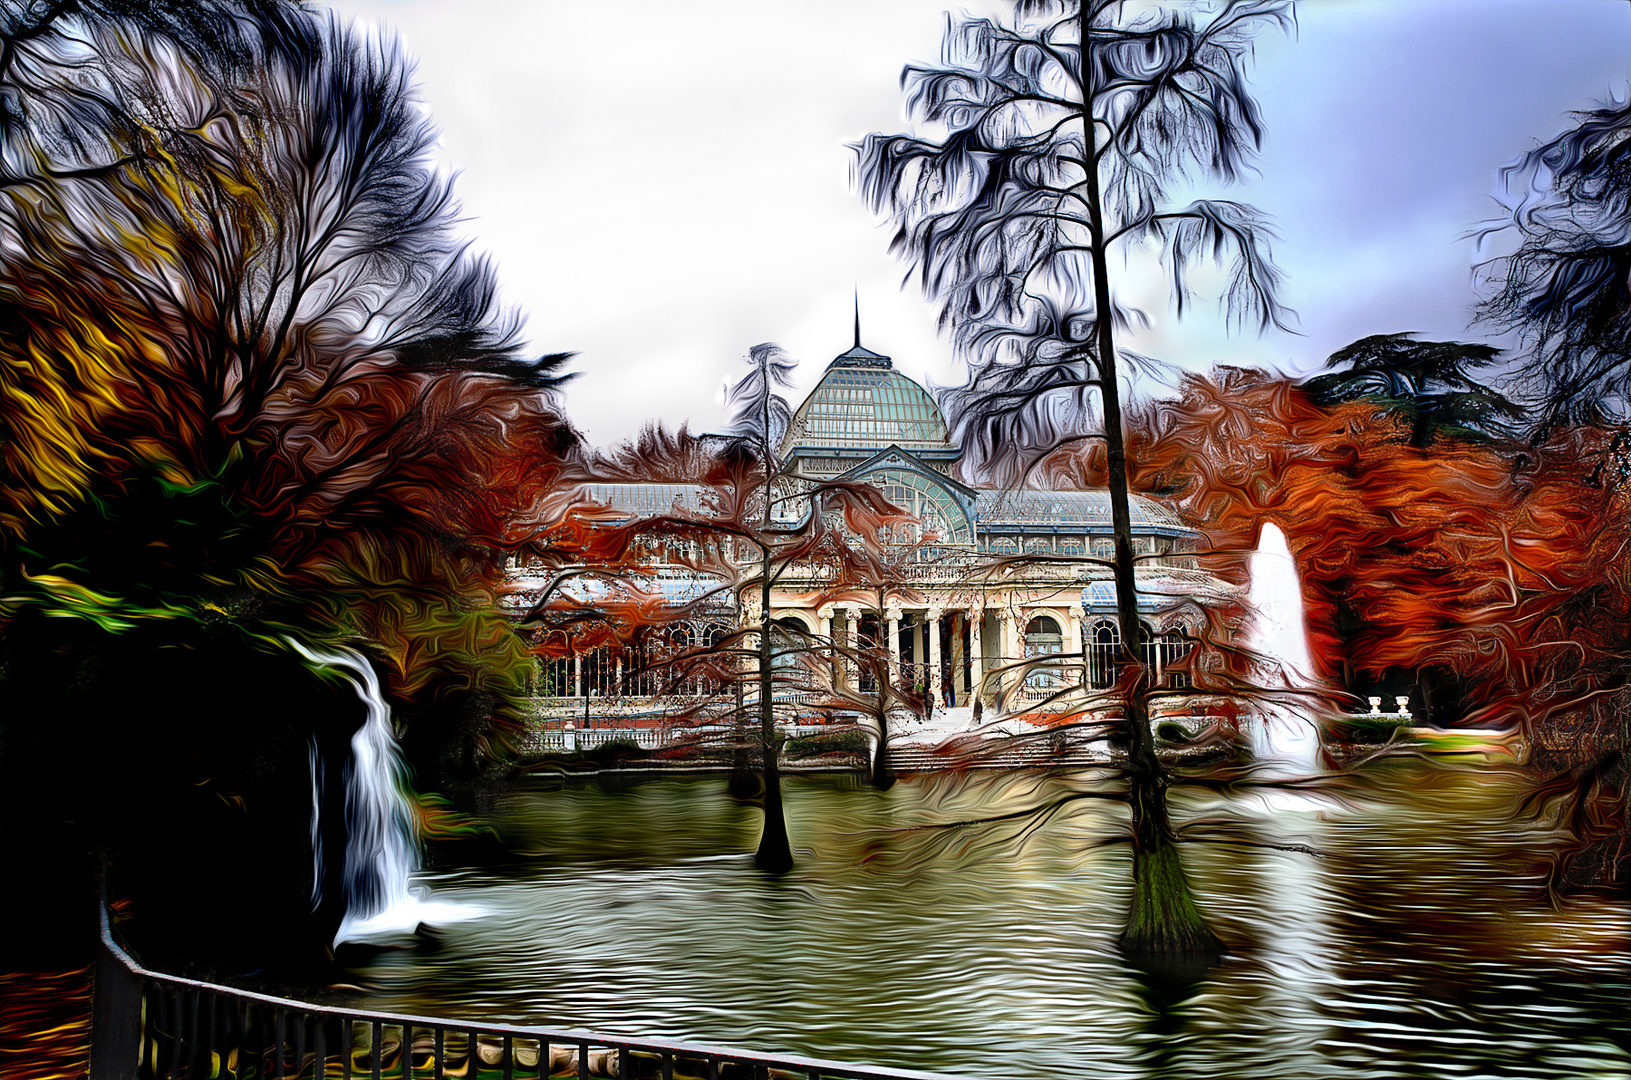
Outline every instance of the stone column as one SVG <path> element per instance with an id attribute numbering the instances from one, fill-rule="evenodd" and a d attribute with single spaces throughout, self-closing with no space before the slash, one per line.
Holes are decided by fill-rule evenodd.
<path id="1" fill-rule="evenodd" d="M 1079 669 L 1079 682 L 1085 688 L 1092 688 L 1091 654 L 1092 642 L 1090 630 L 1090 619 L 1086 614 L 1078 610 L 1073 620 L 1077 627 L 1083 654 Z"/>
<path id="2" fill-rule="evenodd" d="M 817 612 L 819 632 L 824 642 L 832 642 L 834 630 L 834 610 L 830 605 L 821 607 Z M 838 686 L 838 673 L 836 656 L 829 651 L 828 676 L 830 686 L 834 687 Z"/>
<path id="3" fill-rule="evenodd" d="M 941 699 L 942 687 L 941 675 L 942 671 L 941 658 L 940 620 L 944 611 L 939 608 L 929 608 L 927 615 L 929 679 L 929 689 L 937 702 Z"/>
<path id="4" fill-rule="evenodd" d="M 889 675 L 892 683 L 898 683 L 900 679 L 900 666 L 901 660 L 899 642 L 900 621 L 903 613 L 897 603 L 891 603 L 887 608 L 887 641 L 889 652 Z"/>
<path id="5" fill-rule="evenodd" d="M 759 634 L 743 634 L 740 648 L 749 651 L 749 655 L 738 656 L 738 670 L 744 675 L 751 686 L 753 694 L 757 694 L 759 669 L 758 656 Z M 757 591 L 752 591 L 742 596 L 738 616 L 739 628 L 745 631 L 758 629 L 760 621 L 760 605 Z"/>
<path id="6" fill-rule="evenodd" d="M 573 696 L 582 697 L 584 694 L 582 675 L 582 656 L 574 652 L 573 659 L 573 680 L 574 692 Z"/>
<path id="7" fill-rule="evenodd" d="M 1000 623 L 999 640 L 1004 667 L 1023 660 L 1023 646 L 1016 646 L 1016 624 L 1020 617 L 1018 613 L 1005 609 L 999 615 Z M 1016 687 L 1023 682 L 1023 671 L 1014 671 L 1005 676 L 1003 682 L 1005 690 Z"/>
<path id="8" fill-rule="evenodd" d="M 966 616 L 969 622 L 970 631 L 969 644 L 970 660 L 968 704 L 972 705 L 979 690 L 984 668 L 983 657 L 983 629 L 984 613 L 982 609 L 969 612 Z"/>
<path id="9" fill-rule="evenodd" d="M 852 653 L 859 646 L 860 606 L 852 604 L 847 604 L 842 607 L 845 617 L 844 643 Z M 855 673 L 850 663 L 843 662 L 843 683 L 846 687 L 853 688 L 855 681 L 853 677 Z"/>
<path id="10" fill-rule="evenodd" d="M 1063 623 L 1066 631 L 1065 652 L 1081 654 L 1085 657 L 1084 641 L 1081 621 L 1073 615 L 1073 612 L 1067 609 L 1063 617 Z M 1058 673 L 1058 677 L 1065 681 L 1072 682 L 1078 681 L 1082 665 L 1080 659 Z M 1077 675 L 1072 675 L 1073 670 Z"/>

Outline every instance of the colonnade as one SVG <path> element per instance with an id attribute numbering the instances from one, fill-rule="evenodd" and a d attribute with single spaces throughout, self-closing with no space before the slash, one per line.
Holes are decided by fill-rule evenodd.
<path id="1" fill-rule="evenodd" d="M 1061 603 L 1018 607 L 949 607 L 937 604 L 909 610 L 895 600 L 884 607 L 884 640 L 888 648 L 890 679 L 900 682 L 904 664 L 927 666 L 927 688 L 938 702 L 963 706 L 984 677 L 989 664 L 993 670 L 1026 657 L 1025 627 L 1035 616 L 1047 616 L 1061 628 L 1061 652 L 1082 655 L 1083 627 L 1079 611 Z M 876 617 L 878 609 L 857 603 L 843 602 L 822 607 L 815 613 L 817 634 L 852 650 L 860 644 L 863 618 Z M 854 685 L 854 674 L 841 662 L 834 671 L 834 678 L 845 687 Z M 905 629 L 909 654 L 903 656 L 901 630 Z M 992 624 L 989 655 L 987 648 L 988 622 Z M 945 683 L 949 672 L 952 685 Z"/>
<path id="2" fill-rule="evenodd" d="M 881 611 L 864 603 L 844 602 L 825 605 L 815 610 L 795 604 L 772 607 L 775 621 L 801 621 L 823 638 L 852 651 L 882 628 L 881 643 L 887 647 L 889 679 L 895 684 L 920 685 L 941 705 L 961 707 L 970 704 L 973 691 L 989 673 L 1027 658 L 1026 627 L 1040 615 L 1052 621 L 1058 632 L 1057 651 L 1081 657 L 1084 652 L 1084 625 L 1079 612 L 1060 602 L 967 606 L 954 603 L 909 607 L 892 598 Z M 643 692 L 625 688 L 624 676 L 635 671 L 619 650 L 607 650 L 597 657 L 579 653 L 558 659 L 550 681 L 554 695 L 581 697 L 588 693 L 608 696 Z M 854 664 L 837 660 L 831 673 L 836 686 L 859 688 Z M 1080 660 L 1062 665 L 1047 681 L 1076 681 Z M 757 623 L 757 610 L 743 613 L 741 624 Z M 1012 673 L 1002 678 L 1010 690 L 1022 674 Z M 987 694 L 997 689 L 994 684 L 986 687 Z"/>

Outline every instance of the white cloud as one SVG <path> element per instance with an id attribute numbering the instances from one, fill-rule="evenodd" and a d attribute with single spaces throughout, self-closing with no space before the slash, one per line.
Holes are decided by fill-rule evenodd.
<path id="1" fill-rule="evenodd" d="M 825 3 L 629 2 L 612 6 L 523 0 L 340 0 L 339 14 L 396 27 L 420 63 L 419 76 L 478 244 L 496 257 L 505 298 L 525 312 L 534 350 L 578 352 L 568 403 L 574 420 L 598 443 L 629 436 L 650 418 L 707 431 L 724 423 L 717 388 L 753 343 L 775 339 L 805 363 L 800 382 L 812 387 L 827 360 L 850 345 L 851 287 L 860 287 L 866 342 L 915 378 L 951 382 L 958 370 L 915 286 L 899 291 L 902 269 L 885 253 L 889 235 L 848 191 L 848 143 L 873 130 L 904 130 L 897 77 L 904 62 L 936 58 L 944 16 L 933 2 L 834 0 Z M 1467 338 L 1469 245 L 1455 239 L 1489 213 L 1495 170 L 1631 74 L 1631 8 L 1598 0 L 1418 0 L 1412 3 L 1358 1 L 1303 5 L 1297 40 L 1263 39 L 1255 72 L 1269 129 L 1260 179 L 1235 192 L 1276 218 L 1282 239 L 1275 247 L 1307 336 L 1224 339 L 1207 303 L 1178 328 L 1158 291 L 1145 304 L 1162 325 L 1137 343 L 1196 368 L 1220 359 L 1309 369 L 1353 337 L 1403 329 Z"/>

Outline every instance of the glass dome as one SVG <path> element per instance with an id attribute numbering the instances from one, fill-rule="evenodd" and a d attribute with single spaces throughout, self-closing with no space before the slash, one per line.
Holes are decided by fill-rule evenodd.
<path id="1" fill-rule="evenodd" d="M 888 358 L 857 347 L 835 360 L 816 387 L 795 414 L 784 442 L 784 452 L 797 447 L 876 450 L 895 444 L 906 450 L 950 450 L 947 426 L 940 409 L 923 387 L 891 368 Z"/>

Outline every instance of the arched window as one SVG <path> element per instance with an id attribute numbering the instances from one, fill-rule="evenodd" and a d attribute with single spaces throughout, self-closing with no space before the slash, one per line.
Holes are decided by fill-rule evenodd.
<path id="1" fill-rule="evenodd" d="M 1040 538 L 1029 540 L 1026 546 L 1027 551 L 1031 553 L 1048 553 L 1051 549 L 1050 544 L 1048 540 Z"/>
<path id="2" fill-rule="evenodd" d="M 1002 555 L 1010 555 L 1016 553 L 1016 546 L 1014 540 L 1004 537 L 995 539 L 991 542 L 990 549 L 992 553 Z"/>
<path id="3" fill-rule="evenodd" d="M 1027 648 L 1031 647 L 1033 642 L 1039 646 L 1050 641 L 1055 647 L 1049 651 L 1055 652 L 1060 651 L 1057 647 L 1062 636 L 1059 624 L 1056 620 L 1048 616 L 1037 616 L 1029 621 L 1026 628 L 1026 640 Z"/>
<path id="4" fill-rule="evenodd" d="M 1093 689 L 1106 689 L 1114 685 L 1117 672 L 1117 659 L 1120 647 L 1120 637 L 1116 624 L 1109 620 L 1101 620 L 1094 623 L 1089 630 L 1088 655 L 1089 681 Z"/>
<path id="5" fill-rule="evenodd" d="M 800 620 L 793 618 L 781 618 L 772 623 L 772 669 L 777 672 L 791 672 L 800 669 L 809 632 Z"/>
<path id="6" fill-rule="evenodd" d="M 1067 556 L 1080 557 L 1083 553 L 1083 546 L 1080 540 L 1074 539 L 1065 539 L 1060 542 L 1059 551 L 1061 555 Z"/>
<path id="7" fill-rule="evenodd" d="M 931 536 L 941 544 L 970 544 L 973 540 L 972 524 L 968 516 L 945 487 L 922 475 L 905 469 L 882 469 L 857 478 L 878 487 L 887 500 L 909 513 L 917 520 L 918 533 L 913 540 Z"/>
<path id="8" fill-rule="evenodd" d="M 1049 616 L 1036 616 L 1028 622 L 1025 632 L 1025 658 L 1030 659 L 1058 655 L 1062 650 L 1062 636 L 1059 623 Z M 1025 685 L 1037 689 L 1051 689 L 1056 685 L 1057 671 L 1054 667 L 1040 665 L 1028 671 Z"/>
<path id="9" fill-rule="evenodd" d="M 1109 560 L 1114 558 L 1114 543 L 1110 538 L 1100 537 L 1093 539 L 1091 547 L 1092 555 L 1095 558 Z"/>
<path id="10" fill-rule="evenodd" d="M 1090 685 L 1096 689 L 1105 689 L 1113 686 L 1119 673 L 1119 664 L 1121 640 L 1117 623 L 1105 618 L 1093 624 L 1089 630 L 1087 647 Z M 1160 670 L 1160 656 L 1158 644 L 1147 625 L 1141 622 L 1138 635 L 1140 660 L 1150 671 L 1153 678 Z"/>

